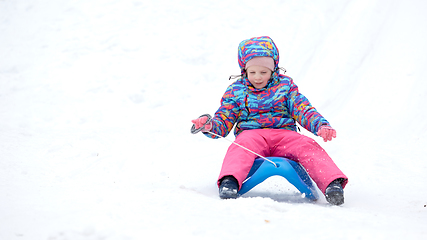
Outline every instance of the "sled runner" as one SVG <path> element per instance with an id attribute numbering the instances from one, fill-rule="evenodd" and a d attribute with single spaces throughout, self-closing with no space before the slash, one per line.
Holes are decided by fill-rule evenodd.
<path id="1" fill-rule="evenodd" d="M 264 181 L 270 177 L 278 175 L 283 177 L 289 181 L 293 185 L 308 199 L 316 201 L 319 197 L 315 186 L 305 170 L 300 164 L 294 161 L 281 157 L 268 157 L 266 158 L 274 162 L 276 166 L 260 158 L 256 159 L 246 179 L 243 183 L 241 188 L 237 194 L 242 195 L 246 193 L 256 186 Z"/>

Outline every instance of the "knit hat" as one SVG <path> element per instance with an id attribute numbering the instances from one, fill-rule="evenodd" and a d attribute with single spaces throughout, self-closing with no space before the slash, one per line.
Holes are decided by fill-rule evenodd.
<path id="1" fill-rule="evenodd" d="M 262 66 L 267 68 L 274 72 L 275 64 L 274 59 L 271 57 L 266 57 L 260 56 L 262 57 L 255 57 L 248 61 L 245 66 L 245 69 L 247 69 L 251 66 Z"/>

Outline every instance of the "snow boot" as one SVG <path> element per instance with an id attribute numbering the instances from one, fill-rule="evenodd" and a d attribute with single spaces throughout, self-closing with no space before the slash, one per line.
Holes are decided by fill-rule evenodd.
<path id="1" fill-rule="evenodd" d="M 232 176 L 227 176 L 223 178 L 222 179 L 219 188 L 219 197 L 222 199 L 235 199 L 237 198 L 238 188 L 238 183 L 236 179 Z"/>
<path id="2" fill-rule="evenodd" d="M 330 183 L 326 189 L 325 194 L 326 199 L 330 204 L 337 205 L 342 205 L 344 202 L 344 192 L 341 183 L 342 180 L 341 179 L 337 179 Z"/>

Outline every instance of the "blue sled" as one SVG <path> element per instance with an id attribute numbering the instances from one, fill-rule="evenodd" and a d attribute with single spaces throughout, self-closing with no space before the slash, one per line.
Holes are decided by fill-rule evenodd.
<path id="1" fill-rule="evenodd" d="M 269 177 L 278 175 L 284 177 L 302 193 L 306 198 L 314 201 L 319 198 L 316 188 L 311 179 L 303 167 L 298 163 L 289 159 L 281 157 L 266 157 L 270 160 L 277 164 L 277 168 L 271 163 L 260 158 L 256 159 L 246 179 L 243 183 L 241 188 L 238 193 L 239 195 L 243 195 L 256 186 L 264 181 Z"/>

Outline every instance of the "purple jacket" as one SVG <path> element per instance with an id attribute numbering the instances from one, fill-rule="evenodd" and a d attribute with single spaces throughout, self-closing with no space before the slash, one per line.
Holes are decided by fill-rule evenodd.
<path id="1" fill-rule="evenodd" d="M 306 129 L 316 135 L 320 126 L 325 125 L 329 125 L 328 121 L 313 107 L 305 96 L 298 92 L 298 88 L 290 77 L 280 74 L 278 66 L 279 58 L 279 53 L 272 39 L 268 37 L 258 37 L 242 41 L 239 46 L 238 53 L 239 65 L 243 76 L 228 87 L 221 100 L 221 105 L 212 120 L 212 132 L 222 136 L 226 137 L 235 125 L 234 135 L 237 135 L 245 130 L 265 128 L 284 129 L 296 131 L 296 121 Z M 254 57 L 263 56 L 272 57 L 275 61 L 275 70 L 268 84 L 263 89 L 257 89 L 253 87 L 245 75 L 244 69 L 246 62 L 253 58 Z M 216 137 L 208 133 L 204 133 L 209 137 L 216 138 Z"/>

